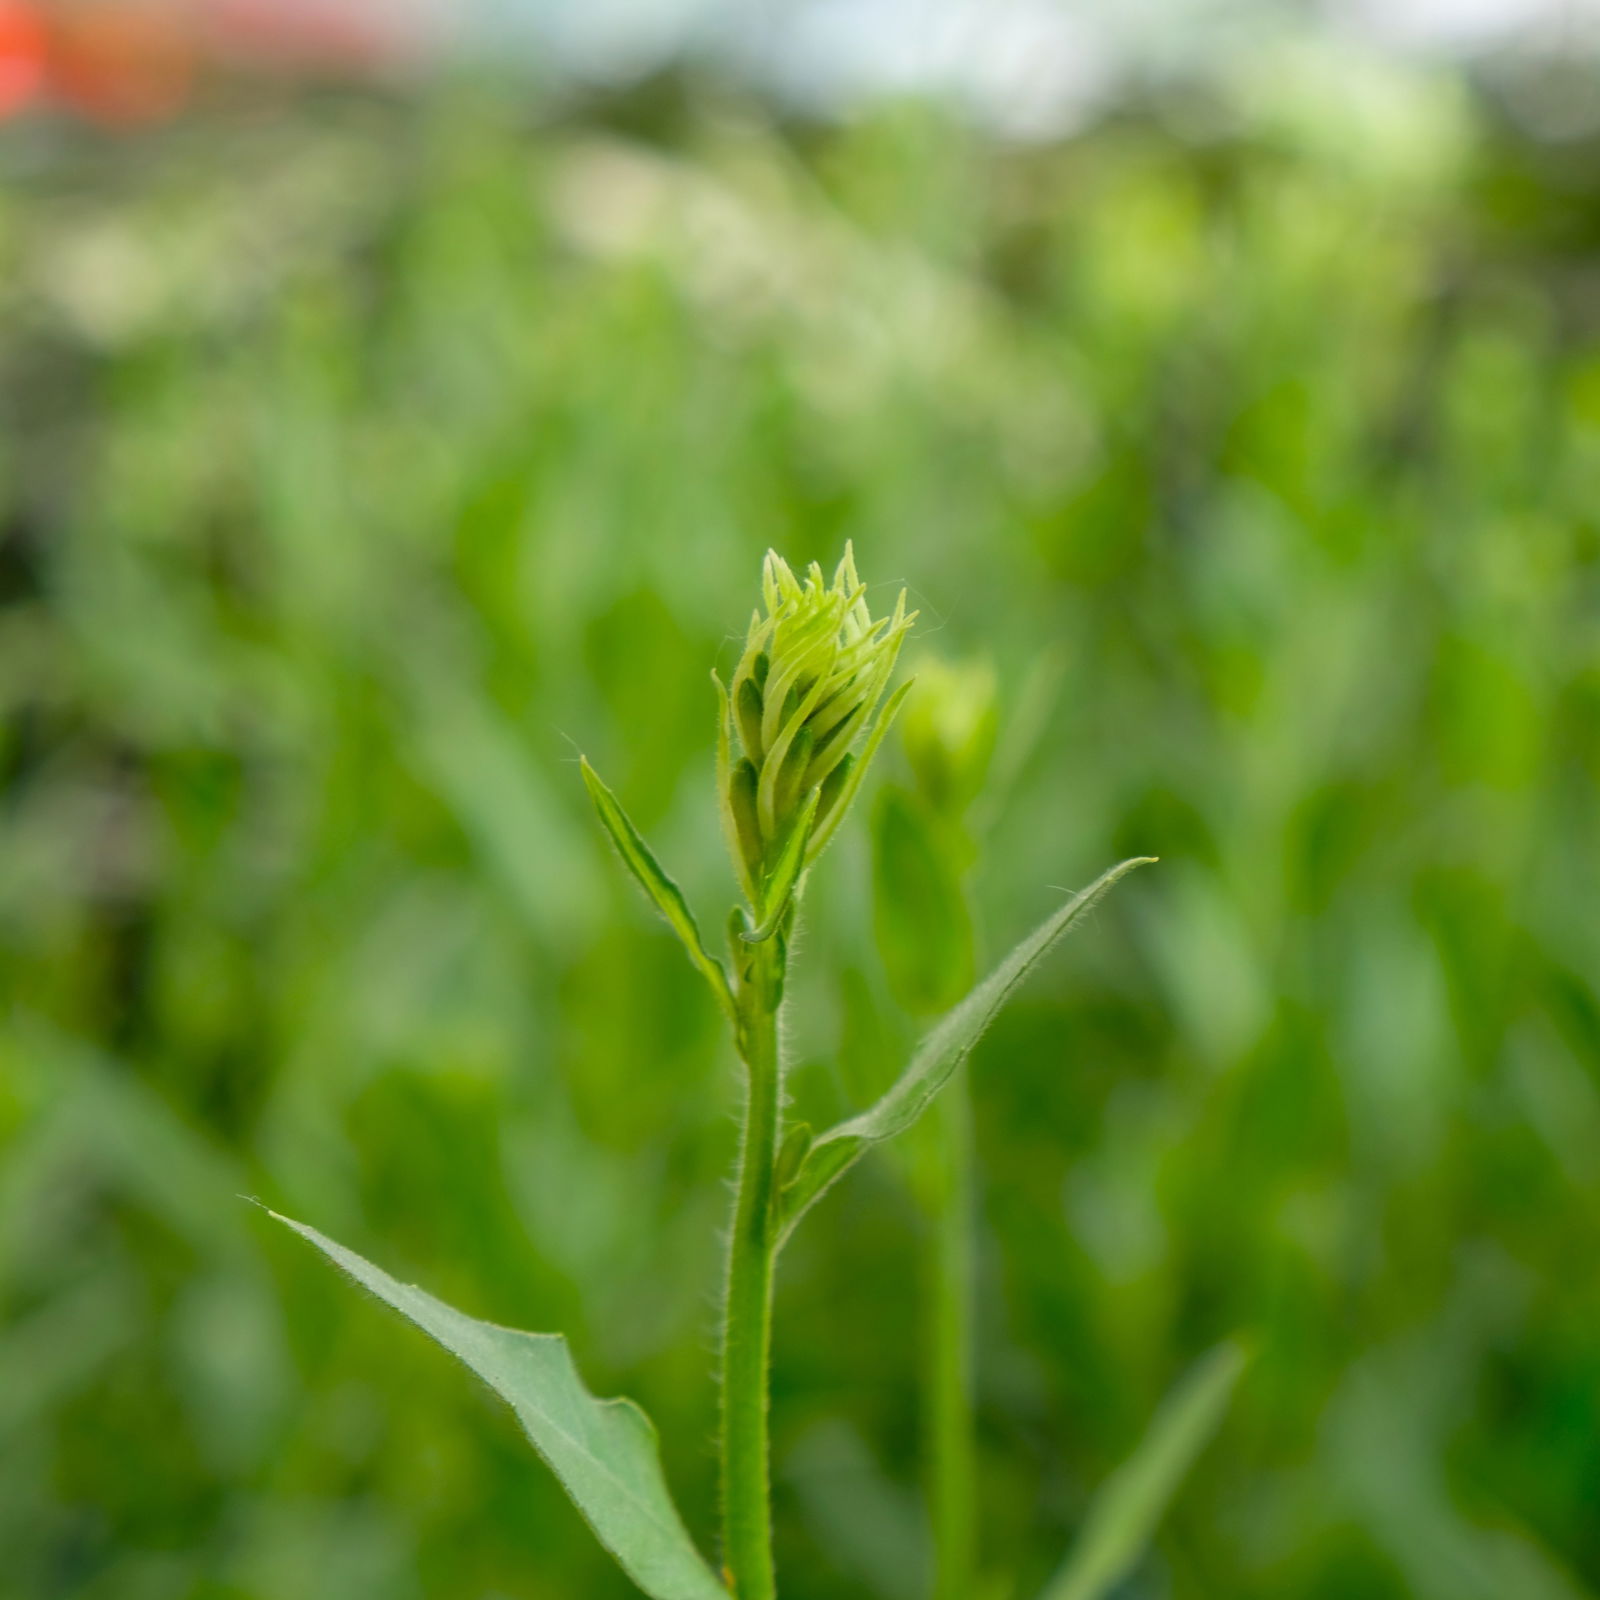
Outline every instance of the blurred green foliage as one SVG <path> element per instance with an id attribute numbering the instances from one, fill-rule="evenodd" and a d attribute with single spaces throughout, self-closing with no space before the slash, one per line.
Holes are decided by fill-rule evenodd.
<path id="1" fill-rule="evenodd" d="M 257 1193 L 476 1315 L 569 1334 L 593 1388 L 634 1394 L 661 1425 L 674 1492 L 705 1539 L 714 1487 L 711 1345 L 735 1081 L 712 1000 L 604 853 L 575 764 L 591 753 L 713 927 L 731 892 L 711 795 L 712 667 L 735 649 L 763 549 L 829 562 L 851 536 L 869 577 L 911 585 L 929 646 L 994 658 L 1007 707 L 1048 650 L 1064 663 L 1060 696 L 984 852 L 981 942 L 999 950 L 1117 856 L 1160 854 L 1016 1002 L 973 1059 L 983 1211 L 979 1416 L 985 1565 L 1035 1593 L 1171 1380 L 1206 1346 L 1242 1330 L 1259 1356 L 1130 1595 L 1256 1600 L 1567 1600 L 1600 1585 L 1600 920 L 1600 524 L 1600 182 L 1582 150 L 1523 144 L 1451 83 L 1265 62 L 1232 91 L 1125 111 L 1056 148 L 1004 149 L 914 106 L 835 130 L 783 130 L 720 90 L 526 113 L 470 88 L 407 106 L 325 101 L 271 117 L 240 109 L 121 145 L 12 131 L 0 208 L 0 762 L 0 1593 L 23 1600 L 454 1600 L 629 1592 L 493 1400 L 234 1196 Z M 914 1208 L 889 1161 L 866 1162 L 784 1259 L 774 1400 L 784 1592 L 839 1600 L 920 1593 Z M 820 1126 L 887 1082 L 911 1033 L 873 957 L 863 811 L 816 876 L 792 1040 L 799 1111 Z"/>

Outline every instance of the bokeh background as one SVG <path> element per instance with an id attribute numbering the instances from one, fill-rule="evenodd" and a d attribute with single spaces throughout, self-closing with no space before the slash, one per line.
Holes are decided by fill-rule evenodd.
<path id="1" fill-rule="evenodd" d="M 673 1488 L 708 1549 L 714 1497 L 712 1346 L 736 1085 L 718 1015 L 591 826 L 575 752 L 594 758 L 715 927 L 732 890 L 713 819 L 711 666 L 730 661 L 765 548 L 830 562 L 849 537 L 880 598 L 907 584 L 923 618 L 906 654 L 991 658 L 1010 719 L 1036 724 L 974 881 L 991 953 L 1121 854 L 1159 854 L 1017 999 L 974 1058 L 982 1196 L 980 1418 L 986 1600 L 1033 1595 L 1165 1389 L 1201 1349 L 1242 1332 L 1258 1357 L 1127 1600 L 1570 1600 L 1600 1592 L 1600 721 L 1600 96 L 1583 11 L 1415 6 L 1368 17 L 1251 6 L 1069 11 L 882 7 L 714 19 L 706 7 L 483 10 L 448 40 L 420 7 L 23 5 L 0 17 L 0 700 L 0 1592 L 9 1600 L 592 1600 L 631 1593 L 491 1397 L 237 1196 L 257 1194 L 480 1316 L 570 1334 L 593 1388 L 637 1396 L 660 1425 Z M 793 1600 L 916 1600 L 927 1548 L 918 1492 L 916 1212 L 895 1162 L 874 1158 L 832 1195 L 784 1260 L 774 1400 L 781 1569 Z M 791 1031 L 795 1098 L 825 1121 L 889 1080 L 909 1036 L 873 952 L 860 821 L 817 874 Z"/>

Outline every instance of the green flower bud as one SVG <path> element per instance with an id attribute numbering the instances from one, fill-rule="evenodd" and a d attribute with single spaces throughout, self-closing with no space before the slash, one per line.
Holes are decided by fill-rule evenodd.
<path id="1" fill-rule="evenodd" d="M 922 666 L 902 724 L 901 737 L 921 797 L 934 814 L 953 821 L 963 813 L 983 787 L 994 752 L 998 727 L 997 686 L 993 665 L 983 660 L 956 663 L 935 659 Z"/>
<path id="2" fill-rule="evenodd" d="M 753 905 L 760 906 L 767 882 L 793 829 L 805 818 L 812 794 L 819 794 L 803 859 L 808 865 L 822 849 L 847 808 L 869 760 L 900 700 L 898 693 L 873 720 L 914 615 L 907 615 L 903 590 L 891 616 L 872 619 L 848 544 L 830 586 L 815 563 L 800 580 L 776 553 L 767 553 L 762 576 L 763 607 L 754 614 L 730 690 L 722 695 L 720 783 L 722 812 L 736 866 Z"/>

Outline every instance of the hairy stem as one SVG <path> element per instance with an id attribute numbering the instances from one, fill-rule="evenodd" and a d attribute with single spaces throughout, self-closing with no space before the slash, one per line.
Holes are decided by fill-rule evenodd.
<path id="1" fill-rule="evenodd" d="M 926 1373 L 926 1421 L 930 1500 L 935 1546 L 934 1600 L 970 1600 L 976 1577 L 976 1467 L 973 1428 L 973 1165 L 970 1103 L 964 1067 L 947 1087 L 935 1107 L 940 1182 L 932 1222 L 928 1288 L 931 1331 Z"/>
<path id="2" fill-rule="evenodd" d="M 781 954 L 776 940 L 754 947 L 750 973 L 739 992 L 739 1048 L 747 1069 L 747 1091 L 735 1207 L 729 1250 L 723 1338 L 721 1483 L 725 1566 L 737 1600 L 774 1600 L 775 1584 L 771 1539 L 768 1422 L 768 1386 L 775 1254 L 772 1209 L 781 1094 L 775 996 Z"/>

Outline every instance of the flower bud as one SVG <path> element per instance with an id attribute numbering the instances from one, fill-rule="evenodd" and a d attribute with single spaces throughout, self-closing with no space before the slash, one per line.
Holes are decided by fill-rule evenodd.
<path id="1" fill-rule="evenodd" d="M 988 661 L 952 662 L 935 659 L 920 667 L 916 689 L 909 698 L 900 736 L 920 794 L 934 814 L 952 820 L 959 818 L 982 788 L 994 753 L 998 724 L 996 674 Z"/>
<path id="2" fill-rule="evenodd" d="M 767 553 L 762 576 L 763 607 L 754 614 L 730 689 L 723 694 L 720 773 L 721 807 L 734 859 L 752 903 L 759 905 L 766 882 L 793 830 L 806 817 L 813 794 L 818 796 L 804 860 L 814 860 L 839 822 L 899 699 L 898 694 L 874 721 L 874 713 L 891 676 L 903 637 L 912 623 L 902 590 L 892 615 L 873 620 L 848 545 L 830 586 L 815 563 L 800 580 L 776 553 Z M 854 748 L 866 737 L 858 758 Z"/>

